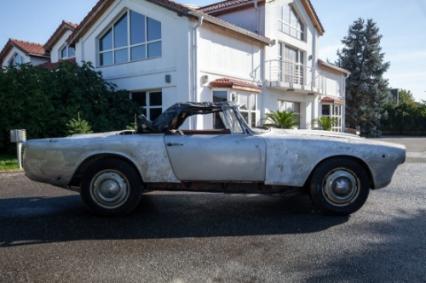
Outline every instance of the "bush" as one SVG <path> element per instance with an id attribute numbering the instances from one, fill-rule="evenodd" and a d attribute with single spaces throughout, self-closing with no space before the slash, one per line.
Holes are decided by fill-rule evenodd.
<path id="1" fill-rule="evenodd" d="M 286 129 L 290 129 L 295 127 L 297 124 L 296 116 L 293 112 L 281 111 L 277 111 L 275 112 L 267 113 L 266 116 L 266 121 L 265 126 L 269 127 L 270 126 L 278 128 Z"/>
<path id="2" fill-rule="evenodd" d="M 66 125 L 78 112 L 85 118 L 95 132 L 104 131 L 120 130 L 133 121 L 134 116 L 138 109 L 137 105 L 129 99 L 128 93 L 124 91 L 115 91 L 113 85 L 103 80 L 101 74 L 95 71 L 91 65 L 87 63 L 80 66 L 67 62 L 62 62 L 55 70 L 49 70 L 35 66 L 25 65 L 0 70 L 0 152 L 10 151 L 9 136 L 9 130 L 17 128 L 26 129 L 29 138 L 59 137 L 68 134 Z"/>
<path id="3" fill-rule="evenodd" d="M 85 120 L 80 118 L 80 113 L 78 113 L 77 118 L 74 118 L 69 121 L 66 125 L 67 129 L 67 134 L 69 135 L 82 134 L 88 134 L 93 132 L 89 123 Z"/>
<path id="4" fill-rule="evenodd" d="M 333 127 L 337 126 L 337 118 L 333 117 L 323 116 L 318 119 L 319 126 L 320 126 L 322 130 L 327 131 L 331 131 Z"/>
<path id="5" fill-rule="evenodd" d="M 384 134 L 397 135 L 426 135 L 426 102 L 420 103 L 415 102 L 413 103 L 408 103 L 404 102 L 399 105 L 393 105 L 389 104 L 384 107 L 384 113 L 382 116 L 382 129 Z"/>

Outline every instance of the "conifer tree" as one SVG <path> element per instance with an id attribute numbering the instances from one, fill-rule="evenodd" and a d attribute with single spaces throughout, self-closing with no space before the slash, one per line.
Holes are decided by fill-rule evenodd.
<path id="1" fill-rule="evenodd" d="M 341 67 L 350 70 L 351 74 L 347 80 L 346 89 L 346 119 L 347 127 L 352 128 L 360 127 L 362 135 L 372 136 L 376 136 L 380 135 L 380 120 L 388 83 L 383 77 L 384 73 L 388 70 L 390 64 L 384 60 L 384 54 L 380 45 L 382 37 L 376 24 L 372 19 L 364 20 L 360 18 L 350 26 L 348 34 L 342 41 L 344 48 L 338 51 L 338 59 L 337 64 Z"/>

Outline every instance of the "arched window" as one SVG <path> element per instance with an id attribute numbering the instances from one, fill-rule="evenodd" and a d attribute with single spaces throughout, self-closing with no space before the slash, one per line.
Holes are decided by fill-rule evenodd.
<path id="1" fill-rule="evenodd" d="M 280 22 L 281 24 L 281 31 L 287 34 L 300 40 L 305 40 L 305 29 L 304 25 L 297 14 L 294 9 L 291 5 L 285 5 L 282 9 L 282 13 Z"/>
<path id="2" fill-rule="evenodd" d="M 130 10 L 128 10 L 116 21 L 99 37 L 98 44 L 98 60 L 100 66 L 104 66 L 131 62 L 160 57 L 162 53 L 161 38 L 161 23 L 151 18 Z"/>

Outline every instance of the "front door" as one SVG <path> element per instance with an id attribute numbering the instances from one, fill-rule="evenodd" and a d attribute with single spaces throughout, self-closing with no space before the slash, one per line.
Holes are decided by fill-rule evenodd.
<path id="1" fill-rule="evenodd" d="M 263 182 L 265 178 L 265 142 L 261 137 L 244 134 L 193 134 L 191 135 L 165 135 L 165 142 L 169 157 L 171 163 L 175 174 L 180 181 L 256 181 Z"/>

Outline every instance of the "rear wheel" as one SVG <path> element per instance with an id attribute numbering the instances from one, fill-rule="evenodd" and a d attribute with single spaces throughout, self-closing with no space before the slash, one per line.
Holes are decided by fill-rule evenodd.
<path id="1" fill-rule="evenodd" d="M 83 201 L 90 210 L 96 214 L 109 216 L 116 215 L 123 215 L 131 213 L 137 207 L 140 202 L 142 194 L 142 182 L 138 172 L 134 167 L 127 162 L 119 159 L 106 159 L 97 161 L 91 165 L 85 173 L 82 181 L 81 190 L 81 197 Z"/>
<path id="2" fill-rule="evenodd" d="M 315 207 L 325 212 L 340 215 L 345 215 L 350 214 L 360 209 L 364 204 L 368 197 L 370 188 L 370 178 L 368 173 L 364 167 L 354 160 L 341 158 L 337 158 L 326 161 L 318 166 L 315 170 L 312 177 L 310 185 L 310 194 Z"/>

